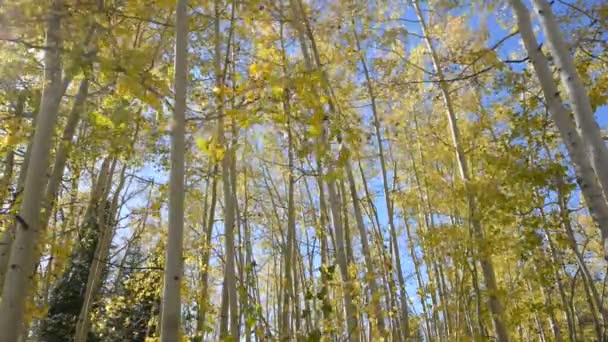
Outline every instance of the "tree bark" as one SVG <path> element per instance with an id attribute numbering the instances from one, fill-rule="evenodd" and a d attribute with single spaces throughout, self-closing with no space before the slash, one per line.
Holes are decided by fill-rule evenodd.
<path id="1" fill-rule="evenodd" d="M 224 73 L 222 69 L 221 56 L 220 17 L 221 12 L 219 0 L 215 0 L 215 6 L 214 62 L 216 82 L 216 86 L 219 91 L 216 100 L 216 105 L 218 116 L 218 138 L 219 144 L 224 151 L 221 161 L 222 178 L 224 201 L 224 205 L 225 255 L 224 283 L 226 294 L 222 296 L 220 331 L 220 338 L 227 338 L 229 335 L 234 341 L 238 341 L 240 332 L 238 308 L 238 297 L 235 258 L 235 207 L 233 191 L 235 184 L 232 184 L 232 180 L 231 173 L 233 160 L 229 145 L 226 141 L 223 113 L 223 103 L 224 99 L 222 93 L 224 85 Z M 228 335 L 228 323 L 229 322 L 230 332 Z M 233 2 L 232 6 L 236 6 Z"/>
<path id="2" fill-rule="evenodd" d="M 86 342 L 90 328 L 89 316 L 96 296 L 102 283 L 102 274 L 107 262 L 111 242 L 114 235 L 115 222 L 114 217 L 117 212 L 119 196 L 124 186 L 126 166 L 124 164 L 119 177 L 119 183 L 114 194 L 109 209 L 106 205 L 111 186 L 116 161 L 115 159 L 106 177 L 106 184 L 101 195 L 96 205 L 100 208 L 97 212 L 102 214 L 98 223 L 99 227 L 100 233 L 93 260 L 91 264 L 84 296 L 84 301 L 76 323 L 74 342 Z"/>
<path id="3" fill-rule="evenodd" d="M 57 118 L 58 109 L 62 95 L 61 58 L 60 54 L 61 36 L 61 19 L 64 14 L 64 5 L 62 0 L 54 0 L 51 6 L 47 24 L 46 43 L 47 48 L 44 57 L 44 86 L 33 140 L 30 166 L 27 170 L 23 199 L 17 217 L 16 236 L 11 249 L 0 309 L 0 342 L 13 342 L 17 340 L 23 321 L 23 316 L 27 294 L 35 271 L 34 266 L 38 241 L 40 234 L 40 217 L 49 156 L 53 134 Z"/>
<path id="4" fill-rule="evenodd" d="M 373 311 L 373 316 L 379 329 L 380 335 L 388 337 L 384 320 L 384 315 L 380 299 L 381 299 L 382 294 L 379 290 L 377 283 L 378 276 L 375 271 L 375 266 L 373 262 L 371 251 L 365 226 L 357 192 L 356 185 L 350 162 L 348 160 L 345 169 L 348 181 L 355 217 L 355 222 L 361 241 L 364 258 L 367 270 L 366 278 L 370 291 L 371 300 Z"/>
<path id="5" fill-rule="evenodd" d="M 11 247 L 14 240 L 15 231 L 16 223 L 17 225 L 16 219 L 9 218 L 6 229 L 1 233 L 2 237 L 0 243 L 0 295 L 2 290 L 5 278 L 9 260 Z M 33 139 L 33 133 L 32 133 L 20 168 L 14 197 L 10 205 L 11 209 L 18 201 L 17 199 L 21 197 L 27 173 L 27 170 L 31 152 Z M 14 153 L 12 150 L 8 152 L 7 157 L 5 171 L 3 178 L 3 188 L 10 186 L 10 179 L 12 177 L 14 158 Z M 23 116 L 23 100 L 21 100 L 17 107 L 16 116 Z"/>
<path id="6" fill-rule="evenodd" d="M 178 341 L 180 333 L 181 299 L 181 285 L 183 270 L 183 239 L 185 186 L 184 182 L 185 174 L 185 122 L 186 100 L 188 80 L 187 58 L 188 50 L 188 31 L 187 0 L 177 0 L 176 17 L 174 80 L 175 99 L 171 143 L 171 165 L 169 185 L 169 231 L 165 257 L 164 282 L 162 301 L 161 326 L 161 342 L 168 342 Z"/>
<path id="7" fill-rule="evenodd" d="M 63 132 L 55 158 L 53 169 L 46 188 L 45 201 L 41 224 L 42 231 L 46 229 L 50 218 L 50 214 L 56 201 L 57 193 L 59 189 L 65 169 L 66 163 L 72 148 L 72 140 L 76 129 L 80 120 L 88 93 L 89 82 L 88 78 L 81 81 L 74 103 Z"/>

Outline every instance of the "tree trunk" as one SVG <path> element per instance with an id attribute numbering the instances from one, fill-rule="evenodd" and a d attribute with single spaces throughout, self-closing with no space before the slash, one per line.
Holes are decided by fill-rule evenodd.
<path id="1" fill-rule="evenodd" d="M 222 71 L 221 56 L 220 17 L 221 12 L 219 0 L 215 0 L 215 45 L 214 62 L 216 82 L 216 87 L 220 90 L 216 99 L 216 105 L 218 116 L 218 136 L 219 144 L 224 151 L 221 162 L 224 203 L 225 257 L 224 283 L 226 294 L 222 296 L 220 331 L 220 338 L 224 339 L 229 336 L 235 341 L 239 341 L 239 333 L 238 294 L 236 281 L 235 252 L 235 199 L 233 193 L 234 184 L 232 184 L 231 170 L 232 170 L 231 164 L 235 162 L 231 157 L 230 147 L 226 141 L 223 113 L 223 101 L 222 90 L 224 86 L 224 72 Z M 230 324 L 230 334 L 228 334 L 228 321 Z"/>
<path id="2" fill-rule="evenodd" d="M 169 185 L 169 229 L 165 260 L 164 279 L 161 320 L 161 342 L 167 342 L 178 341 L 180 334 L 181 296 L 181 283 L 183 271 L 183 240 L 185 187 L 184 183 L 185 171 L 185 118 L 188 75 L 187 63 L 188 45 L 188 31 L 187 0 L 177 0 L 176 17 L 174 80 L 175 100 L 171 144 L 171 165 Z"/>
<path id="3" fill-rule="evenodd" d="M 27 294 L 33 277 L 37 246 L 40 233 L 40 217 L 50 149 L 56 122 L 58 109 L 62 95 L 62 85 L 60 55 L 61 38 L 60 34 L 61 18 L 64 14 L 63 0 L 55 0 L 52 4 L 47 24 L 46 48 L 44 58 L 44 87 L 33 140 L 30 166 L 27 170 L 23 199 L 17 217 L 16 236 L 11 249 L 6 277 L 2 293 L 2 301 L 0 305 L 0 342 L 16 342 L 22 322 Z"/>
<path id="4" fill-rule="evenodd" d="M 297 283 L 296 259 L 294 249 L 296 237 L 295 207 L 294 196 L 295 187 L 294 166 L 294 144 L 290 116 L 291 118 L 290 94 L 289 87 L 283 88 L 283 97 L 282 102 L 286 123 L 288 150 L 287 149 L 288 159 L 288 192 L 287 215 L 287 238 L 285 251 L 283 258 L 285 265 L 285 285 L 286 289 L 283 300 L 282 324 L 280 328 L 280 339 L 287 340 L 292 340 L 290 320 L 290 305 L 294 305 L 294 310 L 291 311 L 292 318 L 297 321 L 299 320 L 299 314 L 296 310 L 294 315 L 297 292 L 294 288 L 294 284 Z M 284 77 L 288 77 L 287 62 L 286 52 L 284 42 L 284 26 L 282 21 L 280 27 L 280 43 Z M 281 0 L 280 9 L 282 13 L 283 10 L 283 4 Z"/>
<path id="5" fill-rule="evenodd" d="M 202 306 L 200 310 L 199 327 L 197 324 L 197 330 L 204 336 L 204 325 L 206 322 L 206 314 L 208 310 L 208 305 L 209 301 L 208 290 L 209 262 L 211 251 L 211 243 L 212 235 L 215 219 L 215 210 L 217 202 L 217 179 L 216 175 L 218 167 L 215 164 L 212 169 L 213 170 L 211 190 L 211 196 L 209 208 L 206 221 L 205 234 L 205 245 L 203 249 L 202 264 L 204 271 L 202 271 L 201 280 L 201 297 L 198 304 Z"/>
<path id="6" fill-rule="evenodd" d="M 56 200 L 57 193 L 61 184 L 67 160 L 71 151 L 72 145 L 72 140 L 76 129 L 80 120 L 88 93 L 89 80 L 84 78 L 81 82 L 71 111 L 55 156 L 55 160 L 52 172 L 46 189 L 44 209 L 42 214 L 41 227 L 43 231 L 47 228 L 51 212 Z"/>
<path id="7" fill-rule="evenodd" d="M 347 318 L 347 333 L 349 341 L 354 341 L 358 335 L 357 318 L 356 308 L 352 299 L 352 281 L 349 276 L 348 267 L 345 250 L 345 240 L 344 229 L 340 211 L 341 205 L 337 192 L 336 184 L 333 177 L 329 177 L 327 184 L 328 195 L 330 203 L 330 209 L 335 236 L 335 243 L 336 259 L 341 273 L 344 290 L 344 301 Z M 311 72 L 319 68 L 321 64 L 313 35 L 307 19 L 303 13 L 303 4 L 298 0 L 291 0 L 291 6 L 294 19 L 294 25 L 301 39 L 300 46 L 305 57 L 307 71 Z M 303 38 L 304 34 L 304 29 L 312 46 L 316 67 L 313 67 L 311 59 L 306 48 L 306 43 Z M 328 124 L 329 120 L 324 120 L 324 127 L 321 142 L 326 148 L 330 148 L 327 140 L 328 128 Z M 331 160 L 327 166 L 327 174 L 333 173 L 334 167 Z M 333 101 L 330 101 L 331 113 L 336 115 Z M 325 88 L 329 95 L 331 95 L 331 89 Z"/>
<path id="8" fill-rule="evenodd" d="M 410 254 L 414 267 L 418 288 L 419 298 L 423 312 L 424 328 L 426 332 L 427 338 L 430 341 L 432 341 L 432 336 L 427 309 L 425 285 L 420 270 L 420 263 L 417 256 L 415 251 L 414 244 L 413 236 L 411 232 L 410 226 L 406 220 L 405 224 Z"/>
<path id="9" fill-rule="evenodd" d="M 126 166 L 124 164 L 119 177 L 119 182 L 108 209 L 105 204 L 108 198 L 116 162 L 115 160 L 107 176 L 107 182 L 98 204 L 101 208 L 101 220 L 98 222 L 100 233 L 93 260 L 91 264 L 84 296 L 84 301 L 76 323 L 74 342 L 86 342 L 90 328 L 89 316 L 93 306 L 95 298 L 102 283 L 102 277 L 104 269 L 106 266 L 112 239 L 114 235 L 115 219 L 118 209 L 118 200 L 123 187 L 124 187 Z"/>
<path id="10" fill-rule="evenodd" d="M 369 286 L 373 313 L 373 319 L 375 319 L 377 325 L 381 336 L 388 338 L 384 321 L 384 315 L 381 304 L 382 293 L 378 290 L 377 280 L 378 276 L 375 271 L 375 266 L 373 262 L 369 245 L 368 238 L 364 223 L 356 188 L 356 185 L 350 162 L 346 162 L 345 169 L 348 180 L 355 217 L 355 221 L 361 241 L 364 258 L 367 270 L 367 274 L 365 277 Z"/>
<path id="11" fill-rule="evenodd" d="M 15 218 L 10 218 L 6 223 L 6 229 L 1 233 L 2 237 L 0 243 L 0 295 L 1 295 L 8 265 L 12 244 L 14 240 L 15 228 L 17 223 Z M 25 182 L 32 146 L 33 138 L 33 132 L 26 149 L 20 169 L 15 190 L 15 195 L 10 205 L 11 209 L 18 201 L 17 199 L 21 197 Z M 10 184 L 10 180 L 12 177 L 14 158 L 14 153 L 12 150 L 8 152 L 7 157 L 5 171 L 3 178 L 3 188 L 0 188 L 0 191 L 6 187 L 6 194 L 8 194 L 8 187 Z M 23 100 L 20 100 L 15 115 L 18 116 L 23 116 Z M 3 200 L 0 204 L 4 204 Z"/>

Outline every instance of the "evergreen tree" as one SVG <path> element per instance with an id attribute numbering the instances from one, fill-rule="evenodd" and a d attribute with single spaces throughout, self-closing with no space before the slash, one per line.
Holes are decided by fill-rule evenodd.
<path id="1" fill-rule="evenodd" d="M 83 305 L 85 289 L 90 269 L 104 224 L 111 224 L 110 209 L 110 203 L 105 200 L 105 206 L 101 207 L 97 206 L 90 213 L 79 232 L 77 243 L 72 251 L 68 265 L 51 290 L 47 314 L 40 327 L 40 340 L 50 342 L 57 342 L 71 340 L 75 332 L 76 321 Z"/>

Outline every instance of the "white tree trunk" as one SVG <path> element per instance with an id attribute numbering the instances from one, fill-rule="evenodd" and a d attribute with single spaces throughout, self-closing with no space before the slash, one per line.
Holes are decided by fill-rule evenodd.
<path id="1" fill-rule="evenodd" d="M 9 224 L 2 233 L 2 237 L 0 240 L 0 294 L 1 296 L 9 260 L 11 247 L 14 240 L 15 227 L 17 222 L 12 218 L 8 222 Z M 16 194 L 16 198 L 19 198 L 23 189 L 27 172 L 27 168 L 32 147 L 31 136 L 21 164 L 17 181 L 17 185 L 15 190 Z M 20 103 L 15 114 L 19 116 L 23 115 L 23 103 Z M 4 178 L 9 178 L 4 180 L 6 188 L 10 183 L 10 178 L 5 168 Z M 9 151 L 10 154 L 14 155 L 13 151 Z M 7 168 L 9 163 L 7 159 Z"/>
<path id="2" fill-rule="evenodd" d="M 588 94 L 576 70 L 573 59 L 561 35 L 559 26 L 549 4 L 546 0 L 532 0 L 533 5 L 541 24 L 545 36 L 546 44 L 551 52 L 554 61 L 571 103 L 576 124 L 589 159 L 603 189 L 604 196 L 608 199 L 608 149 L 602 138 L 600 129 L 595 119 L 594 114 Z"/>
<path id="3" fill-rule="evenodd" d="M 45 54 L 44 59 L 44 87 L 41 99 L 41 103 L 34 134 L 30 164 L 27 171 L 22 203 L 17 218 L 16 236 L 11 249 L 0 309 L 0 342 L 13 342 L 17 340 L 23 321 L 24 308 L 31 281 L 33 277 L 37 245 L 40 233 L 40 215 L 46 180 L 46 175 L 51 144 L 56 122 L 58 108 L 62 94 L 62 87 L 60 53 L 60 24 L 64 9 L 63 0 L 55 0 L 52 4 L 47 25 Z"/>
<path id="4" fill-rule="evenodd" d="M 187 67 L 187 47 L 188 31 L 187 0 L 177 0 L 176 17 L 175 70 L 174 79 L 175 95 L 174 112 L 171 145 L 171 165 L 169 189 L 169 227 L 164 274 L 164 284 L 162 302 L 161 327 L 161 342 L 167 342 L 179 341 L 181 306 L 180 286 L 183 270 L 183 239 L 185 187 L 184 183 L 185 155 L 185 116 L 188 72 Z"/>
<path id="5" fill-rule="evenodd" d="M 577 130 L 561 100 L 546 57 L 539 48 L 532 29 L 530 13 L 523 3 L 519 0 L 509 0 L 517 20 L 520 34 L 537 75 L 550 112 L 563 140 L 573 164 L 578 183 L 586 203 L 595 222 L 599 226 L 603 241 L 604 257 L 608 257 L 608 205 L 591 163 L 587 156 L 581 137 Z"/>

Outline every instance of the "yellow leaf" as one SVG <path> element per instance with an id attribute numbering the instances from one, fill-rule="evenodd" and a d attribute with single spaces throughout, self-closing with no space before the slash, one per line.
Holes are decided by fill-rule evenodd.
<path id="1" fill-rule="evenodd" d="M 114 124 L 113 124 L 112 120 L 100 113 L 96 112 L 92 112 L 91 115 L 93 122 L 96 125 L 107 128 L 114 128 Z"/>
<path id="2" fill-rule="evenodd" d="M 279 98 L 283 96 L 284 90 L 282 87 L 278 86 L 273 86 L 272 89 L 272 94 L 277 98 Z"/>
<path id="3" fill-rule="evenodd" d="M 205 139 L 201 137 L 197 137 L 196 140 L 197 147 L 201 150 L 205 152 L 208 152 L 209 150 L 209 142 Z"/>
<path id="4" fill-rule="evenodd" d="M 214 156 L 218 161 L 223 159 L 223 158 L 225 154 L 225 150 L 223 146 L 219 146 L 219 145 L 215 147 L 214 152 Z"/>
<path id="5" fill-rule="evenodd" d="M 249 66 L 249 71 L 251 75 L 257 76 L 259 69 L 258 65 L 254 63 Z"/>
<path id="6" fill-rule="evenodd" d="M 173 9 L 175 6 L 175 1 L 171 0 L 157 0 L 157 4 L 160 5 L 158 6 L 164 9 Z"/>

